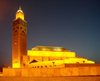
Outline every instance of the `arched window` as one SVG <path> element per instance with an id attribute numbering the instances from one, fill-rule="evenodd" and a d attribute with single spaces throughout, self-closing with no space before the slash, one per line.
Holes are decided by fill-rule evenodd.
<path id="1" fill-rule="evenodd" d="M 85 61 L 82 62 L 85 63 Z"/>
<path id="2" fill-rule="evenodd" d="M 47 67 L 47 65 L 44 66 Z"/>
<path id="3" fill-rule="evenodd" d="M 79 62 L 76 62 L 76 64 L 79 64 Z"/>

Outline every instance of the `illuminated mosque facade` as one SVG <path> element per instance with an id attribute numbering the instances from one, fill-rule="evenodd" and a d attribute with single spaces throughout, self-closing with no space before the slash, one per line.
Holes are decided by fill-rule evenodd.
<path id="1" fill-rule="evenodd" d="M 100 64 L 97 64 L 93 61 L 88 60 L 83 57 L 76 57 L 75 52 L 71 52 L 71 51 L 62 47 L 55 47 L 41 46 L 37 46 L 31 49 L 32 50 L 27 50 L 27 21 L 24 20 L 24 14 L 20 7 L 19 9 L 16 13 L 16 16 L 14 20 L 13 21 L 13 26 L 12 49 L 12 68 L 9 67 L 9 68 L 4 67 L 3 70 L 2 76 L 12 76 L 29 77 L 35 77 L 40 76 L 38 77 L 44 76 L 48 77 L 55 76 L 79 76 L 96 75 L 100 75 Z"/>
<path id="2" fill-rule="evenodd" d="M 20 7 L 18 11 L 16 12 L 16 16 L 14 20 L 13 21 L 13 37 L 12 42 L 13 40 L 12 45 L 12 67 L 15 68 L 37 68 L 52 67 L 62 67 L 63 64 L 75 64 L 82 63 L 80 64 L 85 63 L 85 64 L 90 63 L 88 64 L 92 63 L 92 64 L 96 62 L 88 60 L 83 57 L 76 57 L 75 52 L 71 52 L 71 51 L 62 47 L 55 47 L 41 46 L 37 46 L 33 48 L 32 49 L 27 51 L 27 21 L 24 20 L 24 14 Z"/>

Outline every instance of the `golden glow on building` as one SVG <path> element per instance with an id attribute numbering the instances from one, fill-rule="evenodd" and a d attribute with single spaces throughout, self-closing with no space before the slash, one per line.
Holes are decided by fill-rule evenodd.
<path id="1" fill-rule="evenodd" d="M 20 63 L 13 63 L 13 68 L 20 68 Z"/>
<path id="2" fill-rule="evenodd" d="M 21 68 L 22 62 L 23 64 L 22 59 L 23 55 L 27 55 L 27 21 L 24 20 L 24 14 L 22 10 L 21 11 L 21 7 L 18 8 L 20 9 L 16 12 L 16 16 L 14 20 L 13 21 L 13 35 L 12 39 L 13 37 L 12 42 L 12 67 L 15 68 Z"/>
<path id="3" fill-rule="evenodd" d="M 22 10 L 21 11 L 21 7 L 19 7 L 19 9 L 16 13 L 16 18 L 17 19 L 13 20 L 13 51 L 12 49 L 13 54 L 12 58 L 13 60 L 12 64 L 13 68 L 38 68 L 43 67 L 41 68 L 48 67 L 61 67 L 65 64 L 92 64 L 96 62 L 92 61 L 88 60 L 83 57 L 76 57 L 75 52 L 71 52 L 71 51 L 62 47 L 58 47 L 42 46 L 37 46 L 33 48 L 32 49 L 27 51 L 27 21 L 24 20 L 24 14 Z"/>
<path id="4" fill-rule="evenodd" d="M 76 57 L 75 52 L 71 52 L 71 51 L 62 47 L 55 47 L 41 46 L 37 46 L 33 48 L 32 49 L 27 51 L 27 21 L 24 20 L 24 14 L 21 9 L 21 6 L 18 11 L 16 13 L 16 19 L 13 20 L 13 32 L 12 49 L 12 68 L 3 68 L 3 76 L 21 76 L 25 77 L 46 76 L 51 76 L 49 77 L 58 76 L 79 76 L 96 75 L 100 75 L 100 64 L 95 64 L 95 62 L 84 58 L 85 57 Z"/>
<path id="5" fill-rule="evenodd" d="M 25 63 L 26 67 L 35 68 L 42 68 L 40 67 L 45 68 L 46 67 L 53 68 L 51 67 L 55 68 L 54 67 L 58 68 L 59 67 L 63 67 L 63 64 L 94 64 L 95 62 L 94 61 L 90 61 L 86 59 L 83 57 L 77 57 L 75 56 L 75 52 L 71 52 L 68 50 L 62 47 L 53 47 L 41 46 L 37 46 L 33 48 L 32 49 L 27 51 L 27 56 L 23 56 L 23 62 Z"/>
<path id="6" fill-rule="evenodd" d="M 19 7 L 19 9 L 16 13 L 16 19 L 21 18 L 23 21 L 24 19 L 24 14 L 22 10 L 21 11 L 21 7 Z"/>

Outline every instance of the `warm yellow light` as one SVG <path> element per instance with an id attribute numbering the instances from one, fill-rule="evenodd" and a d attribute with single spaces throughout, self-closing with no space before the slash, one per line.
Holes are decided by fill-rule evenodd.
<path id="1" fill-rule="evenodd" d="M 28 63 L 29 67 L 34 67 L 34 68 L 38 67 L 36 68 L 41 67 L 54 67 L 52 66 L 61 67 L 59 66 L 63 67 L 60 65 L 67 64 L 89 64 L 87 63 L 92 64 L 96 63 L 94 61 L 90 61 L 86 59 L 83 57 L 77 57 L 75 56 L 75 52 L 67 52 L 59 51 L 61 52 L 57 51 L 46 51 L 44 50 L 46 49 L 41 49 L 45 51 L 40 51 L 36 50 L 35 51 L 33 50 L 29 50 L 27 51 L 27 55 L 30 56 L 30 60 L 29 65 Z M 39 61 L 34 63 L 30 63 L 32 60 L 32 58 L 33 60 L 35 56 L 37 60 L 38 58 L 39 60 Z M 42 60 L 41 61 L 41 57 L 45 58 L 45 61 L 44 59 Z M 54 65 L 53 63 L 54 61 Z"/>
<path id="2" fill-rule="evenodd" d="M 24 14 L 22 10 L 21 11 L 21 7 L 19 7 L 19 9 L 16 13 L 16 19 L 20 18 L 24 20 Z"/>
<path id="3" fill-rule="evenodd" d="M 62 52 L 50 51 L 34 51 L 28 50 L 28 53 L 26 53 L 30 56 L 49 56 L 52 57 L 50 56 L 59 57 L 75 57 L 75 52 Z"/>
<path id="4" fill-rule="evenodd" d="M 21 10 L 21 6 L 19 6 L 19 10 Z"/>
<path id="5" fill-rule="evenodd" d="M 20 64 L 18 63 L 13 63 L 13 68 L 20 68 Z"/>

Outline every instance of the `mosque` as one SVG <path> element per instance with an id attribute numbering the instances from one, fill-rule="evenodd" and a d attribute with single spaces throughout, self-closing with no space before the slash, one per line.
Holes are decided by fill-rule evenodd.
<path id="1" fill-rule="evenodd" d="M 58 67 L 63 64 L 81 63 L 95 63 L 95 62 L 88 60 L 83 57 L 77 57 L 75 56 L 75 52 L 70 52 L 69 50 L 62 47 L 55 47 L 41 46 L 37 46 L 33 48 L 32 49 L 27 51 L 27 21 L 24 20 L 24 14 L 22 10 L 21 9 L 20 7 L 19 9 L 16 13 L 16 17 L 13 21 L 13 38 L 12 42 L 13 40 L 12 45 L 13 45 L 12 48 L 12 67 L 15 68 L 25 68 L 23 67 L 38 68 L 51 67 L 55 66 Z"/>
<path id="2" fill-rule="evenodd" d="M 31 49 L 32 50 L 27 50 L 27 21 L 24 20 L 24 14 L 20 7 L 18 11 L 16 13 L 15 19 L 13 21 L 13 27 L 12 32 L 13 30 L 12 41 L 12 68 L 3 68 L 3 76 L 71 76 L 94 75 L 100 75 L 100 64 L 95 64 L 95 62 L 84 58 L 85 57 L 76 57 L 75 52 L 71 52 L 71 51 L 67 49 L 62 47 L 58 47 L 42 46 L 37 46 Z"/>

